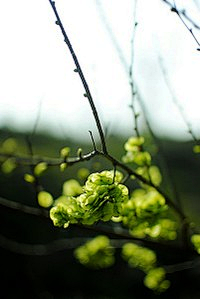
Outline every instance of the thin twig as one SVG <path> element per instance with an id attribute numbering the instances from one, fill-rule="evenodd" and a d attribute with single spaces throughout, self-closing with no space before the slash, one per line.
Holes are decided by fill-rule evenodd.
<path id="1" fill-rule="evenodd" d="M 185 20 L 186 18 L 188 22 L 191 23 L 192 26 L 199 30 L 200 30 L 200 26 L 190 17 L 188 15 L 185 10 L 179 10 L 178 12 L 179 14 L 184 16 Z M 173 10 L 174 8 L 174 6 L 170 1 L 166 0 L 160 0 L 167 4 L 170 8 L 171 9 Z M 197 6 L 198 6 L 197 2 L 195 1 L 194 1 Z"/>
<path id="2" fill-rule="evenodd" d="M 92 131 L 89 130 L 89 132 L 93 146 L 94 153 L 95 151 L 96 153 L 97 149 L 94 137 Z"/>
<path id="3" fill-rule="evenodd" d="M 46 244 L 31 244 L 23 243 L 10 239 L 9 238 L 2 235 L 0 235 L 0 247 L 11 252 L 13 252 L 19 254 L 31 256 L 42 256 L 51 255 L 57 252 L 65 250 L 72 249 L 76 248 L 85 242 L 91 239 L 92 238 L 80 237 L 75 237 L 55 240 Z"/>
<path id="4" fill-rule="evenodd" d="M 97 151 L 93 151 L 79 157 L 70 157 L 66 159 L 60 158 L 54 158 L 46 157 L 34 156 L 16 155 L 14 154 L 0 153 L 0 160 L 4 160 L 9 158 L 13 158 L 18 165 L 25 166 L 29 165 L 34 166 L 41 162 L 45 162 L 46 163 L 48 167 L 53 167 L 60 166 L 62 163 L 67 162 L 67 165 L 70 166 L 83 161 L 87 161 L 100 153 Z"/>
<path id="5" fill-rule="evenodd" d="M 32 136 L 34 136 L 36 132 L 38 125 L 41 114 L 42 100 L 40 100 L 37 114 L 35 122 L 33 128 L 31 135 Z"/>
<path id="6" fill-rule="evenodd" d="M 187 24 L 184 19 L 185 19 L 191 23 L 193 27 L 194 27 L 199 30 L 200 30 L 199 24 L 198 26 L 186 13 L 185 10 L 178 10 L 175 3 L 175 0 L 173 5 L 169 1 L 165 0 L 161 0 L 170 6 L 172 12 L 175 12 L 178 16 L 186 28 L 190 33 L 197 44 L 198 46 L 197 50 L 200 51 L 200 43 L 197 38 L 193 32 L 192 28 L 190 28 Z"/>
<path id="7" fill-rule="evenodd" d="M 116 242 L 121 240 L 121 242 L 137 242 L 142 245 L 158 249 L 170 249 L 179 250 L 183 249 L 179 245 L 163 241 L 156 241 L 147 239 L 143 239 L 135 237 L 130 235 L 127 229 L 111 227 L 106 226 L 99 223 L 96 225 L 86 226 L 75 224 L 74 226 L 79 228 L 84 229 L 98 233 L 107 235 L 109 237 L 116 240 L 115 245 L 120 246 L 120 243 L 117 245 Z M 66 242 L 57 240 L 49 244 L 36 245 L 22 244 L 18 242 L 8 239 L 0 234 L 0 246 L 11 251 L 27 255 L 44 255 L 51 254 L 56 251 L 77 247 L 77 244 L 73 243 L 74 237 L 71 243 L 67 241 Z M 49 212 L 38 208 L 32 207 L 0 197 L 0 205 L 12 209 L 19 211 L 23 213 L 46 218 L 49 219 Z M 76 238 L 77 242 L 82 242 L 82 239 Z"/>
<path id="8" fill-rule="evenodd" d="M 193 0 L 193 1 L 198 9 L 200 9 L 200 5 L 198 1 L 199 0 Z"/>
<path id="9" fill-rule="evenodd" d="M 129 74 L 130 82 L 129 80 L 131 91 L 131 103 L 130 108 L 132 109 L 134 121 L 134 129 L 137 137 L 139 137 L 140 136 L 138 126 L 138 119 L 139 115 L 140 114 L 136 113 L 135 105 L 135 101 L 137 93 L 136 91 L 134 78 L 133 71 L 134 63 L 134 59 L 135 55 L 134 54 L 134 50 L 136 30 L 138 24 L 136 21 L 136 14 L 137 0 L 135 0 L 134 5 L 134 12 L 133 19 L 134 23 L 132 35 L 131 44 L 131 58 L 129 70 Z"/>
<path id="10" fill-rule="evenodd" d="M 0 205 L 8 208 L 22 212 L 26 214 L 27 214 L 49 218 L 49 212 L 47 210 L 41 209 L 34 207 L 28 206 L 19 202 L 11 201 L 13 200 L 6 199 L 2 197 L 0 197 Z"/>
<path id="11" fill-rule="evenodd" d="M 103 130 L 98 113 L 96 109 L 96 107 L 87 82 L 83 73 L 82 69 L 80 65 L 77 57 L 70 41 L 63 25 L 57 10 L 56 8 L 55 1 L 49 0 L 49 2 L 51 6 L 56 17 L 56 23 L 60 28 L 64 38 L 64 42 L 66 43 L 74 62 L 76 67 L 75 72 L 77 72 L 78 73 L 82 83 L 85 90 L 85 92 L 84 96 L 87 97 L 89 103 L 93 114 L 100 137 L 103 152 L 107 153 L 107 148 L 106 144 Z"/>
<path id="12" fill-rule="evenodd" d="M 156 190 L 165 198 L 166 202 L 169 206 L 175 210 L 180 217 L 184 224 L 187 223 L 185 224 L 189 225 L 186 215 L 184 213 L 177 204 L 173 202 L 170 198 L 164 191 L 159 188 L 161 187 L 156 186 L 150 181 L 145 179 L 145 178 L 134 171 L 128 166 L 119 161 L 110 155 L 108 154 L 107 154 L 103 156 L 112 162 L 112 163 L 117 165 L 118 167 L 122 169 L 131 176 L 133 175 L 134 176 L 141 182 L 142 182 L 147 185 L 152 187 Z"/>
<path id="13" fill-rule="evenodd" d="M 171 84 L 167 73 L 166 68 L 164 65 L 164 63 L 163 59 L 159 54 L 158 56 L 158 60 L 160 68 L 162 72 L 165 83 L 169 91 L 173 102 L 177 108 L 182 118 L 182 119 L 186 126 L 188 130 L 188 132 L 191 136 L 194 142 L 197 143 L 198 141 L 198 140 L 193 131 L 191 124 L 188 119 L 185 113 L 183 108 L 179 102 L 175 95 L 175 91 L 173 89 Z"/>
<path id="14" fill-rule="evenodd" d="M 187 270 L 193 269 L 194 268 L 199 267 L 200 263 L 200 258 L 198 257 L 193 260 L 191 260 L 183 262 L 176 264 L 163 266 L 168 274 L 169 274 L 182 271 Z"/>
<path id="15" fill-rule="evenodd" d="M 119 59 L 121 63 L 124 68 L 125 72 L 128 73 L 129 71 L 129 67 L 125 56 L 122 50 L 121 51 L 121 47 L 117 40 L 117 39 L 111 27 L 105 12 L 101 3 L 99 0 L 97 0 L 95 1 L 97 8 L 97 12 L 98 12 L 104 26 L 109 35 L 114 46 L 118 54 Z"/>

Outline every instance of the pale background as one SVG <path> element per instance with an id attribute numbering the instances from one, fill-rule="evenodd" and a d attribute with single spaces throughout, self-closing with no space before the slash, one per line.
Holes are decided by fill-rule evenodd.
<path id="1" fill-rule="evenodd" d="M 85 140 L 89 139 L 88 129 L 96 133 L 95 123 L 87 99 L 83 97 L 84 91 L 77 73 L 73 72 L 74 65 L 59 28 L 55 23 L 55 18 L 48 0 L 0 0 L 0 109 L 0 127 L 7 126 L 20 131 L 31 131 L 37 122 L 37 131 L 48 130 L 52 133 L 63 137 L 71 135 Z M 134 76 L 141 93 L 153 129 L 158 135 L 170 136 L 175 139 L 190 140 L 191 136 L 187 133 L 187 127 L 174 103 L 167 87 L 157 57 L 162 57 L 174 93 L 192 127 L 195 134 L 200 137 L 200 120 L 199 115 L 200 109 L 199 86 L 200 54 L 197 50 L 197 44 L 178 18 L 162 0 L 139 0 L 136 12 L 137 27 L 134 45 L 135 50 L 134 61 Z M 133 122 L 132 115 L 129 105 L 131 101 L 129 81 L 125 67 L 130 65 L 130 47 L 133 24 L 134 6 L 134 1 L 126 0 L 57 0 L 56 5 L 79 60 L 89 85 L 101 118 L 104 128 L 108 128 L 110 133 L 118 132 L 127 135 L 133 134 Z M 176 1 L 178 7 L 185 7 L 188 14 L 200 25 L 200 12 L 197 1 Z M 123 64 L 116 48 L 120 47 Z M 200 41 L 200 32 L 194 31 L 196 35 Z M 112 37 L 109 32 L 108 27 L 112 30 Z"/>

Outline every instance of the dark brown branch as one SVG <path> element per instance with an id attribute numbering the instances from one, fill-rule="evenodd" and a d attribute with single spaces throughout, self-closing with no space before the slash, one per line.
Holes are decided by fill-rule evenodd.
<path id="1" fill-rule="evenodd" d="M 192 260 L 187 261 L 176 264 L 163 266 L 165 268 L 166 272 L 170 274 L 170 273 L 181 272 L 179 271 L 189 270 L 194 268 L 199 267 L 200 263 L 200 258 L 198 257 Z"/>
<path id="2" fill-rule="evenodd" d="M 108 154 L 107 154 L 103 156 L 112 162 L 112 163 L 116 165 L 120 168 L 124 170 L 130 176 L 135 176 L 139 181 L 152 187 L 156 190 L 165 198 L 166 202 L 169 206 L 175 210 L 180 217 L 183 222 L 183 224 L 185 224 L 189 225 L 186 215 L 183 212 L 171 199 L 165 192 L 158 187 L 154 185 L 151 181 L 147 180 L 143 177 L 137 173 L 128 166 L 119 161 L 110 155 Z"/>
<path id="3" fill-rule="evenodd" d="M 91 239 L 84 237 L 77 237 L 65 239 L 58 239 L 46 244 L 29 244 L 18 242 L 14 240 L 8 238 L 2 235 L 0 235 L 0 247 L 11 252 L 17 253 L 18 254 L 36 256 L 44 256 L 53 254 L 57 252 L 69 249 L 73 249 L 76 248 L 81 245 L 85 242 Z"/>
<path id="4" fill-rule="evenodd" d="M 84 229 L 106 235 L 111 238 L 115 240 L 115 244 L 118 248 L 126 242 L 136 242 L 144 246 L 147 246 L 159 250 L 164 250 L 168 249 L 177 250 L 184 250 L 183 248 L 176 244 L 163 241 L 155 241 L 148 239 L 142 239 L 134 237 L 129 234 L 128 230 L 121 228 L 110 227 L 100 224 L 89 226 L 79 225 L 77 224 L 73 226 Z M 8 239 L 0 234 L 0 246 L 5 249 L 19 253 L 27 255 L 44 255 L 51 254 L 56 251 L 77 247 L 77 243 L 74 243 L 74 238 L 66 241 L 67 242 L 57 240 L 49 244 L 45 244 L 35 245 L 24 244 Z M 0 205 L 12 209 L 28 214 L 41 217 L 49 218 L 49 212 L 46 210 L 32 207 L 0 197 Z M 116 242 L 121 240 L 121 243 L 117 244 Z M 80 242 L 77 237 L 78 242 Z M 81 242 L 83 241 L 81 238 Z"/>
<path id="5" fill-rule="evenodd" d="M 66 159 L 60 158 L 54 158 L 35 156 L 27 156 L 2 153 L 0 153 L 0 161 L 3 160 L 10 158 L 13 158 L 18 165 L 27 166 L 35 166 L 39 163 L 41 162 L 45 162 L 46 163 L 48 167 L 55 166 L 60 166 L 62 163 L 67 162 L 67 165 L 70 166 L 83 161 L 87 161 L 99 154 L 99 152 L 95 150 L 84 155 L 82 155 L 78 157 L 70 157 Z"/>
<path id="6" fill-rule="evenodd" d="M 55 3 L 55 1 L 49 0 L 49 2 L 51 6 L 56 17 L 56 23 L 60 28 L 64 38 L 64 42 L 66 43 L 74 62 L 76 67 L 75 71 L 78 73 L 82 83 L 85 90 L 85 92 L 84 96 L 88 99 L 91 109 L 93 113 L 96 124 L 100 137 L 103 152 L 107 153 L 107 149 L 103 130 L 98 113 L 95 106 L 93 98 L 90 91 L 89 87 L 82 70 L 77 57 L 69 39 L 61 20 L 56 8 Z"/>
<path id="7" fill-rule="evenodd" d="M 28 214 L 38 216 L 49 218 L 49 214 L 47 210 L 37 208 L 25 205 L 21 203 L 17 202 L 7 199 L 0 197 L 0 205 L 8 208 L 12 209 Z"/>
<path id="8" fill-rule="evenodd" d="M 68 166 L 71 166 L 77 163 L 79 163 L 83 161 L 87 161 L 98 155 L 102 156 L 113 164 L 125 171 L 129 176 L 133 175 L 134 176 L 141 182 L 150 186 L 154 188 L 166 199 L 166 203 L 176 211 L 184 223 L 187 223 L 186 217 L 185 215 L 177 205 L 172 201 L 168 195 L 163 192 L 160 188 L 154 185 L 151 181 L 147 180 L 132 169 L 130 167 L 116 159 L 114 157 L 107 153 L 97 151 L 93 151 L 85 155 L 82 155 L 78 157 L 72 158 L 68 158 L 63 161 L 63 159 L 38 158 L 36 157 L 19 157 L 11 155 L 6 155 L 0 154 L 0 157 L 11 157 L 15 158 L 17 163 L 21 163 L 23 165 L 36 165 L 40 162 L 46 162 L 48 166 L 58 166 L 62 164 L 60 163 L 66 162 Z"/>

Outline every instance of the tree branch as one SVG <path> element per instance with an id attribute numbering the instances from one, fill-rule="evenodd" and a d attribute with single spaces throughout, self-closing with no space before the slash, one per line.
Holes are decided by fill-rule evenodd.
<path id="1" fill-rule="evenodd" d="M 56 24 L 59 26 L 64 37 L 64 42 L 66 43 L 74 62 L 76 67 L 75 72 L 77 72 L 78 73 L 82 83 L 85 90 L 85 92 L 84 96 L 88 99 L 91 109 L 93 113 L 96 124 L 100 137 L 103 152 L 107 153 L 107 148 L 106 144 L 103 130 L 98 113 L 96 109 L 96 107 L 87 82 L 83 73 L 82 69 L 80 65 L 77 57 L 69 39 L 61 20 L 55 5 L 55 1 L 49 0 L 49 2 L 51 6 L 56 17 Z"/>
<path id="2" fill-rule="evenodd" d="M 160 68 L 162 72 L 165 83 L 168 89 L 171 96 L 173 102 L 177 108 L 182 118 L 182 119 L 186 126 L 188 130 L 188 132 L 191 136 L 194 142 L 196 143 L 198 142 L 197 138 L 194 133 L 192 127 L 192 126 L 187 117 L 182 106 L 180 104 L 178 100 L 175 95 L 175 93 L 170 83 L 166 69 L 166 68 L 164 65 L 163 59 L 159 54 L 158 56 L 158 60 Z"/>
<path id="3" fill-rule="evenodd" d="M 185 10 L 178 10 L 176 6 L 175 2 L 174 0 L 174 4 L 171 3 L 167 0 L 161 0 L 165 3 L 169 6 L 170 6 L 172 12 L 175 12 L 178 16 L 186 28 L 190 33 L 197 44 L 198 46 L 197 50 L 200 51 L 200 43 L 193 32 L 192 28 L 190 28 L 187 24 L 184 19 L 185 19 L 195 28 L 199 30 L 200 30 L 200 26 L 195 23 L 187 14 Z"/>

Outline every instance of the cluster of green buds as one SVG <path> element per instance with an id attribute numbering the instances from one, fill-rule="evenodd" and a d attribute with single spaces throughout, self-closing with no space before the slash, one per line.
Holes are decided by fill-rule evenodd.
<path id="1" fill-rule="evenodd" d="M 176 239 L 177 233 L 177 222 L 171 219 L 170 220 L 168 206 L 166 203 L 165 199 L 158 191 L 151 187 L 144 189 L 138 189 L 133 192 L 128 202 L 123 203 L 123 208 L 120 219 L 125 226 L 129 228 L 130 234 L 136 237 L 143 238 L 148 237 L 156 239 L 161 239 L 172 240 Z"/>
<path id="2" fill-rule="evenodd" d="M 87 242 L 83 245 L 74 250 L 74 254 L 78 261 L 85 266 L 89 267 L 94 269 L 105 268 L 109 267 L 113 265 L 115 261 L 114 253 L 115 251 L 113 247 L 111 246 L 109 238 L 103 235 L 100 235 Z"/>
<path id="3" fill-rule="evenodd" d="M 148 152 L 143 150 L 143 145 L 145 140 L 144 137 L 140 136 L 141 137 L 130 137 L 126 143 L 125 143 L 124 147 L 126 151 L 126 153 L 122 158 L 123 162 L 128 163 L 134 163 L 138 165 L 139 166 L 146 166 L 151 164 L 151 156 Z"/>
<path id="4" fill-rule="evenodd" d="M 122 255 L 123 259 L 127 261 L 130 266 L 134 268 L 137 268 L 143 271 L 146 275 L 144 279 L 144 283 L 146 287 L 153 290 L 158 293 L 160 293 L 164 291 L 169 288 L 170 284 L 170 282 L 164 278 L 166 274 L 165 269 L 160 267 L 158 268 L 156 264 L 157 260 L 156 254 L 151 250 L 147 248 L 131 243 L 127 243 L 123 246 L 122 251 Z"/>
<path id="5" fill-rule="evenodd" d="M 131 267 L 137 268 L 145 272 L 149 271 L 150 270 L 155 267 L 156 261 L 156 254 L 151 250 L 147 248 L 137 245 L 133 243 L 126 243 L 122 248 L 122 256 L 124 260 L 126 260 Z"/>
<path id="6" fill-rule="evenodd" d="M 154 291 L 159 294 L 160 293 L 165 292 L 170 286 L 170 281 L 166 279 L 165 280 L 166 274 L 166 273 L 165 269 L 161 267 L 157 267 L 150 270 L 145 277 L 144 281 L 144 285 L 150 289 Z"/>
<path id="7" fill-rule="evenodd" d="M 122 158 L 123 163 L 133 163 L 134 169 L 135 167 L 135 172 L 151 183 L 155 186 L 159 186 L 160 185 L 162 181 L 162 177 L 160 171 L 158 167 L 154 165 L 152 165 L 152 159 L 150 154 L 148 151 L 144 150 L 144 144 L 145 140 L 144 137 L 140 136 L 141 137 L 130 137 L 124 146 L 126 153 Z M 133 180 L 136 176 L 132 176 Z M 145 185 L 142 182 L 141 185 Z"/>
<path id="8" fill-rule="evenodd" d="M 191 241 L 195 249 L 198 253 L 199 255 L 200 253 L 200 234 L 193 234 L 191 237 Z"/>
<path id="9" fill-rule="evenodd" d="M 59 226 L 68 227 L 70 223 L 81 223 L 85 225 L 91 225 L 100 220 L 105 221 L 109 221 L 113 216 L 118 217 L 122 211 L 122 204 L 128 201 L 128 188 L 124 185 L 120 183 L 123 177 L 121 173 L 117 171 L 102 171 L 104 172 L 90 174 L 82 188 L 77 181 L 71 180 L 64 184 L 64 194 L 55 201 L 55 205 L 50 211 L 50 216 L 53 221 L 54 225 Z"/>
<path id="10" fill-rule="evenodd" d="M 15 153 L 18 148 L 18 145 L 15 139 L 13 138 L 8 138 L 3 141 L 3 142 L 0 146 L 0 153 L 11 155 Z M 0 161 L 0 167 L 2 172 L 6 174 L 9 174 L 13 172 L 17 166 L 17 165 L 16 161 L 14 157 L 7 157 L 9 158 L 5 158 Z"/>

